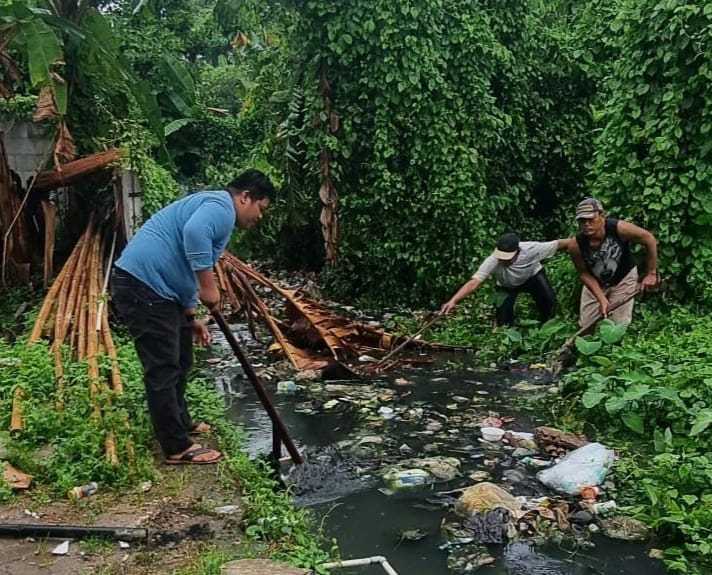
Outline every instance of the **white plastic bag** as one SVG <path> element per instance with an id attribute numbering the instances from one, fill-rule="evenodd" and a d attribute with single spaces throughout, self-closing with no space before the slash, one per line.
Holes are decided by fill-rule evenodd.
<path id="1" fill-rule="evenodd" d="M 557 491 L 573 495 L 578 495 L 583 487 L 600 485 L 605 479 L 607 473 L 615 458 L 615 453 L 599 443 L 591 443 L 571 452 L 556 465 L 537 474 L 537 478 L 545 485 Z"/>

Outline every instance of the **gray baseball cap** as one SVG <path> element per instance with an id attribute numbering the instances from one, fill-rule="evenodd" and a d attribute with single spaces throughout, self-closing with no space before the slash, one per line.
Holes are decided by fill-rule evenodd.
<path id="1" fill-rule="evenodd" d="M 594 198 L 585 198 L 576 206 L 576 219 L 591 219 L 604 211 L 602 203 L 598 200 Z"/>

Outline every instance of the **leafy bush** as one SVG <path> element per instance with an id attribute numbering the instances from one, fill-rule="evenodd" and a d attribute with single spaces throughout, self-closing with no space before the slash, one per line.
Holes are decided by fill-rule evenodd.
<path id="1" fill-rule="evenodd" d="M 86 364 L 64 360 L 65 372 L 61 409 L 57 407 L 59 398 L 55 377 L 53 357 L 44 344 L 38 343 L 28 347 L 24 341 L 12 345 L 0 340 L 0 426 L 8 429 L 15 388 L 19 387 L 24 391 L 23 410 L 24 428 L 19 437 L 8 440 L 9 461 L 26 472 L 33 474 L 38 483 L 47 486 L 57 494 L 63 495 L 71 487 L 93 481 L 98 481 L 107 486 L 127 485 L 151 474 L 149 446 L 151 438 L 150 427 L 145 412 L 142 381 L 140 369 L 130 369 L 126 363 L 138 364 L 138 360 L 130 347 L 122 351 L 121 363 L 124 370 L 125 395 L 110 398 L 108 391 L 97 398 L 104 414 L 102 422 L 93 417 Z M 116 429 L 117 449 L 123 464 L 114 468 L 106 459 L 104 445 L 106 429 Z M 135 451 L 134 465 L 128 465 L 126 458 L 126 441 L 131 441 Z M 124 421 L 130 414 L 131 430 L 125 430 Z"/>
<path id="2" fill-rule="evenodd" d="M 580 177 L 585 139 L 581 135 L 588 125 L 587 96 L 570 88 L 578 86 L 576 78 L 556 79 L 568 68 L 566 52 L 556 49 L 556 34 L 566 33 L 556 10 L 547 13 L 534 2 L 476 3 L 452 0 L 403 3 L 351 2 L 344 6 L 310 0 L 302 8 L 304 48 L 329 83 L 332 99 L 341 119 L 337 136 L 324 136 L 321 146 L 332 151 L 340 201 L 341 260 L 336 271 L 335 286 L 356 295 L 367 293 L 389 301 L 428 300 L 434 296 L 439 298 L 461 281 L 472 260 L 488 251 L 496 234 L 511 226 L 532 234 L 544 231 L 531 215 L 543 215 L 548 223 L 560 196 L 570 194 Z M 563 92 L 571 96 L 553 103 Z M 556 225 L 548 227 L 547 234 L 556 233 Z"/>
<path id="3" fill-rule="evenodd" d="M 709 195 L 712 179 L 711 155 L 712 105 L 709 96 L 709 83 L 712 76 L 712 7 L 707 3 L 692 3 L 682 0 L 659 1 L 655 0 L 623 1 L 611 26 L 610 40 L 620 56 L 610 63 L 610 74 L 595 112 L 601 129 L 596 139 L 594 161 L 591 174 L 593 191 L 604 199 L 613 213 L 647 226 L 656 233 L 660 243 L 661 270 L 678 278 L 681 289 L 709 299 L 712 294 L 712 284 L 708 271 L 712 263 L 712 206 Z"/>
<path id="4" fill-rule="evenodd" d="M 636 434 L 635 451 L 650 455 L 630 463 L 622 463 L 627 473 L 618 473 L 628 481 L 622 491 L 634 494 L 635 512 L 658 530 L 672 546 L 667 550 L 668 566 L 675 572 L 706 573 L 712 566 L 712 546 L 708 543 L 712 529 L 712 434 L 712 325 L 709 318 L 680 308 L 643 313 L 620 344 L 615 343 L 621 335 L 616 325 L 604 324 L 596 337 L 576 342 L 582 354 L 579 369 L 565 376 L 565 392 L 581 399 L 579 414 L 610 438 L 625 441 L 630 430 Z"/>

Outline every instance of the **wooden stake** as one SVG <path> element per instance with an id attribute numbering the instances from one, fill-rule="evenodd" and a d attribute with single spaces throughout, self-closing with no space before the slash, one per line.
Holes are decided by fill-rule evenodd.
<path id="1" fill-rule="evenodd" d="M 88 298 L 88 305 L 86 315 L 86 321 L 83 325 L 86 331 L 86 354 L 88 366 L 90 396 L 93 406 L 94 417 L 100 418 L 101 414 L 98 398 L 99 382 L 99 373 L 97 355 L 97 333 L 95 329 L 97 309 L 99 253 L 101 239 L 98 233 L 92 239 L 92 249 L 90 255 L 87 278 Z"/>
<path id="2" fill-rule="evenodd" d="M 45 229 L 44 246 L 44 288 L 47 288 L 53 275 L 54 261 L 55 233 L 56 227 L 56 216 L 57 210 L 55 204 L 47 200 L 43 200 L 41 204 L 43 212 Z"/>
<path id="3" fill-rule="evenodd" d="M 23 408 L 22 403 L 25 396 L 24 390 L 20 387 L 16 387 L 14 391 L 11 415 L 10 432 L 13 435 L 17 435 L 21 433 L 24 427 L 23 416 Z"/>
<path id="4" fill-rule="evenodd" d="M 106 435 L 105 440 L 105 448 L 106 458 L 110 465 L 115 467 L 119 465 L 119 460 L 117 452 L 115 437 L 113 431 L 109 431 Z"/>

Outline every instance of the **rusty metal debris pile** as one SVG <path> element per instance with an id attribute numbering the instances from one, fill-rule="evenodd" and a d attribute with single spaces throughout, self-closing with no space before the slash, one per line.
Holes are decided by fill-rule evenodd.
<path id="1" fill-rule="evenodd" d="M 223 297 L 223 308 L 229 307 L 233 314 L 245 313 L 254 338 L 254 318 L 262 319 L 275 339 L 271 351 L 282 352 L 296 370 L 319 370 L 340 368 L 352 375 L 362 373 L 373 373 L 405 363 L 424 362 L 423 358 L 411 358 L 392 361 L 384 366 L 377 361 L 405 339 L 375 326 L 353 320 L 337 313 L 319 301 L 309 297 L 299 290 L 282 287 L 240 260 L 229 252 L 225 253 L 216 267 L 216 274 Z M 284 305 L 284 317 L 279 320 L 258 293 L 256 287 L 265 289 L 282 298 Z M 444 346 L 414 341 L 412 346 L 421 349 L 450 349 Z"/>

